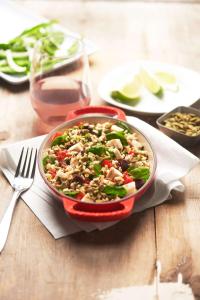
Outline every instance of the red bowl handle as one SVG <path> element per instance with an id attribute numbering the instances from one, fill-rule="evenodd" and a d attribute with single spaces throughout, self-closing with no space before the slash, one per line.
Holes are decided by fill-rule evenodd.
<path id="1" fill-rule="evenodd" d="M 63 200 L 63 202 L 64 208 L 67 213 L 74 218 L 82 221 L 99 222 L 104 222 L 120 220 L 130 215 L 134 205 L 135 200 L 136 199 L 132 198 L 125 201 L 118 203 L 116 203 L 115 208 L 110 211 L 86 211 L 86 208 L 88 204 L 84 203 L 77 203 L 73 201 L 66 199 Z"/>
<path id="2" fill-rule="evenodd" d="M 126 120 L 126 116 L 124 112 L 120 109 L 114 107 L 104 106 L 88 106 L 86 107 L 70 111 L 67 116 L 66 120 L 68 121 L 74 119 L 79 116 L 85 114 L 89 114 L 98 113 L 105 114 L 113 116 L 117 116 L 117 119 L 124 120 Z"/>

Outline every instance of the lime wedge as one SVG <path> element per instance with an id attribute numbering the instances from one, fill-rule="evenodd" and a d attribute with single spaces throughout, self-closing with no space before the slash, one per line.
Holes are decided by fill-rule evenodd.
<path id="1" fill-rule="evenodd" d="M 177 92 L 179 88 L 178 85 L 176 77 L 172 74 L 165 72 L 163 72 L 159 71 L 155 73 L 155 76 L 158 81 L 163 87 L 163 88 L 167 89 L 171 91 Z"/>
<path id="2" fill-rule="evenodd" d="M 150 92 L 157 96 L 161 96 L 163 92 L 162 86 L 159 83 L 156 78 L 155 78 L 146 71 L 147 70 L 141 69 L 140 72 L 140 77 L 143 84 Z"/>
<path id="3" fill-rule="evenodd" d="M 116 100 L 119 100 L 123 102 L 126 101 L 124 102 L 138 101 L 140 97 L 140 92 L 139 94 L 141 84 L 140 80 L 138 76 L 135 76 L 133 80 L 122 87 L 121 89 L 117 90 L 111 92 L 111 97 Z"/>

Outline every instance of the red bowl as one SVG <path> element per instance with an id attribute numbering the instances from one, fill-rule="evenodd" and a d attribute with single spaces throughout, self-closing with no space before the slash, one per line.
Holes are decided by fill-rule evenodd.
<path id="1" fill-rule="evenodd" d="M 117 201 L 113 201 L 102 203 L 93 203 L 81 202 L 71 197 L 64 195 L 56 190 L 48 180 L 46 179 L 42 163 L 43 152 L 50 146 L 52 137 L 57 131 L 62 132 L 80 122 L 86 122 L 90 123 L 97 122 L 103 123 L 108 121 L 115 124 L 117 118 L 126 122 L 126 116 L 122 110 L 112 107 L 103 106 L 95 107 L 91 106 L 69 112 L 65 122 L 58 126 L 47 135 L 39 149 L 38 160 L 39 169 L 41 176 L 53 195 L 62 202 L 65 212 L 74 218 L 83 221 L 102 222 L 120 220 L 130 215 L 133 209 L 135 201 L 141 197 L 152 184 L 154 179 L 157 162 L 155 152 L 150 142 L 146 136 L 133 126 L 127 123 L 132 130 L 137 133 L 138 139 L 149 153 L 150 169 L 150 176 L 146 183 L 136 192 L 125 197 Z"/>

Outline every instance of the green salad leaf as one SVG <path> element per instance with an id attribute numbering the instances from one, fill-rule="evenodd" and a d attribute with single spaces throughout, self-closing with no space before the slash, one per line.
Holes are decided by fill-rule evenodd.
<path id="1" fill-rule="evenodd" d="M 102 168 L 100 164 L 94 164 L 93 168 L 96 176 L 100 176 L 101 174 L 101 168 Z"/>
<path id="2" fill-rule="evenodd" d="M 75 191 L 64 191 L 62 192 L 66 195 L 74 198 L 79 192 Z"/>
<path id="3" fill-rule="evenodd" d="M 53 164 L 55 162 L 55 158 L 51 156 L 48 155 L 44 157 L 42 161 L 44 167 L 47 167 L 45 166 L 49 163 Z"/>
<path id="4" fill-rule="evenodd" d="M 120 139 L 121 142 L 123 146 L 127 146 L 128 145 L 127 138 L 126 140 L 124 132 L 120 132 L 122 131 L 118 132 L 111 132 L 106 134 L 106 139 L 109 140 L 116 139 Z"/>
<path id="5" fill-rule="evenodd" d="M 51 146 L 51 147 L 57 145 L 64 144 L 68 139 L 69 138 L 65 135 L 62 135 L 57 137 L 52 141 Z"/>
<path id="6" fill-rule="evenodd" d="M 114 152 L 112 150 L 108 149 L 107 152 L 108 152 L 111 159 L 114 159 L 116 157 Z"/>
<path id="7" fill-rule="evenodd" d="M 103 190 L 104 193 L 108 195 L 115 196 L 123 197 L 127 195 L 127 190 L 122 186 L 105 186 Z"/>
<path id="8" fill-rule="evenodd" d="M 117 121 L 116 125 L 121 128 L 128 132 L 129 133 L 131 133 L 132 132 L 129 126 L 125 123 L 121 121 Z"/>
<path id="9" fill-rule="evenodd" d="M 97 146 L 94 146 L 89 148 L 88 152 L 91 152 L 92 153 L 100 156 L 106 153 L 106 147 L 105 147 L 101 145 Z"/>
<path id="10" fill-rule="evenodd" d="M 134 179 L 144 179 L 142 180 L 147 181 L 150 175 L 150 169 L 147 167 L 136 167 L 136 168 L 132 166 L 133 167 L 129 167 L 128 170 L 127 170 L 130 175 L 134 177 Z"/>

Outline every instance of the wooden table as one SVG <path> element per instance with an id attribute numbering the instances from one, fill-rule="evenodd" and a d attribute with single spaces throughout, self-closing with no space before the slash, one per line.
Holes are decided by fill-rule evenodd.
<path id="1" fill-rule="evenodd" d="M 80 299 L 98 299 L 93 294 L 119 287 L 152 283 L 154 274 L 154 266 L 157 246 L 158 256 L 162 264 L 162 280 L 176 280 L 177 271 L 181 271 L 185 282 L 190 282 L 198 300 L 200 297 L 200 204 L 199 200 L 200 192 L 200 167 L 198 166 L 183 179 L 186 189 L 184 194 L 173 193 L 173 199 L 169 202 L 131 217 L 113 227 L 101 232 L 83 233 L 76 234 L 59 240 L 54 240 L 44 227 L 22 201 L 17 206 L 5 251 L 0 256 L 0 300 L 23 300 L 65 299 L 69 300 Z M 200 25 L 200 3 L 153 3 L 121 2 L 26 1 L 18 1 L 22 6 L 46 17 L 59 19 L 63 25 L 84 34 L 99 45 L 100 51 L 92 57 L 91 65 L 93 85 L 95 91 L 99 81 L 105 73 L 118 64 L 133 59 L 151 59 L 180 64 L 200 71 L 199 51 L 200 47 L 199 31 Z M 31 107 L 27 84 L 17 87 L 12 87 L 0 80 L 0 128 L 9 132 L 10 135 L 4 144 L 36 136 L 37 132 L 34 125 L 36 117 Z M 1 174 L 1 187 L 0 216 L 2 216 L 12 194 L 12 189 Z M 98 104 L 102 103 L 95 92 L 93 104 Z M 199 156 L 200 151 L 197 147 L 193 151 Z M 144 119 L 153 122 L 150 117 Z"/>

